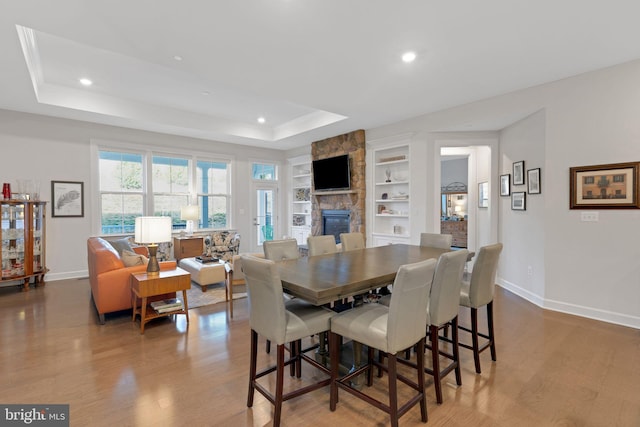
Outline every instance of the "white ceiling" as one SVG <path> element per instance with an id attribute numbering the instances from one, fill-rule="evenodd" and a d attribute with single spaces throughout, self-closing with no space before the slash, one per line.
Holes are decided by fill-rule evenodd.
<path id="1" fill-rule="evenodd" d="M 356 129 L 369 129 L 458 105 L 640 58 L 640 2 L 636 0 L 395 0 L 187 0 L 179 1 L 159 0 L 0 0 L 0 108 L 206 139 L 286 150 Z M 465 130 L 487 130 L 509 123 L 490 122 L 465 123 Z M 417 52 L 417 61 L 406 65 L 399 58 L 408 49 Z M 86 89 L 77 82 L 80 77 L 89 77 L 95 83 Z M 259 116 L 266 117 L 266 124 L 256 123 Z"/>

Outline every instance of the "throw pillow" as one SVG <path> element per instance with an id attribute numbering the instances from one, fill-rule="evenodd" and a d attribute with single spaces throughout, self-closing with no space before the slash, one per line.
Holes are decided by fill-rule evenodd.
<path id="1" fill-rule="evenodd" d="M 131 245 L 128 237 L 124 238 L 123 238 L 116 240 L 109 241 L 109 242 L 112 246 L 118 253 L 122 258 L 122 256 L 124 251 L 134 252 Z"/>
<path id="2" fill-rule="evenodd" d="M 121 257 L 125 267 L 129 267 L 139 265 L 146 265 L 148 262 L 148 258 L 143 255 L 138 254 L 132 251 L 124 250 Z"/>

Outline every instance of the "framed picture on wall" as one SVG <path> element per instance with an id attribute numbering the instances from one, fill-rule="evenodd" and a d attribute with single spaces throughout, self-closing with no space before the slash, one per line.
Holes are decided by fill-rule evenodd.
<path id="1" fill-rule="evenodd" d="M 570 167 L 570 209 L 640 209 L 639 184 L 640 162 L 621 163 L 576 167 Z"/>
<path id="2" fill-rule="evenodd" d="M 84 217 L 84 199 L 83 182 L 59 181 L 51 181 L 52 216 L 53 217 Z"/>
<path id="3" fill-rule="evenodd" d="M 503 174 L 505 175 L 500 175 L 500 196 L 510 196 L 510 185 L 511 185 L 510 181 L 511 175 L 509 174 Z"/>
<path id="4" fill-rule="evenodd" d="M 511 209 L 514 210 L 526 210 L 526 193 L 524 192 L 513 192 L 511 196 Z"/>
<path id="5" fill-rule="evenodd" d="M 540 168 L 534 168 L 536 169 L 531 169 L 527 171 L 527 175 L 528 191 L 529 194 L 541 194 L 541 183 Z"/>
<path id="6" fill-rule="evenodd" d="M 525 183 L 524 172 L 525 174 L 524 167 L 524 161 L 513 162 L 513 184 L 516 185 L 524 185 Z"/>

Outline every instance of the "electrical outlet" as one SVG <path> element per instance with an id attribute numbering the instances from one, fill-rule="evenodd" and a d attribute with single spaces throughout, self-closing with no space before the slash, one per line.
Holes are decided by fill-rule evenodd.
<path id="1" fill-rule="evenodd" d="M 532 266 L 528 266 L 527 271 L 528 276 L 532 276 L 533 274 L 533 270 Z"/>
<path id="2" fill-rule="evenodd" d="M 598 222 L 599 220 L 599 212 L 595 211 L 597 212 L 589 211 L 591 212 L 582 212 L 581 215 L 581 221 L 586 222 Z"/>

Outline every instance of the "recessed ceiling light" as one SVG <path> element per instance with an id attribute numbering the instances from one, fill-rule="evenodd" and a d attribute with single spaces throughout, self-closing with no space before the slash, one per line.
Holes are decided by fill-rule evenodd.
<path id="1" fill-rule="evenodd" d="M 202 94 L 204 96 L 209 96 L 210 94 L 210 92 L 208 91 L 203 91 Z"/>
<path id="2" fill-rule="evenodd" d="M 181 61 L 184 59 L 181 56 L 177 55 L 176 55 L 172 58 L 177 61 Z"/>
<path id="3" fill-rule="evenodd" d="M 257 119 L 258 123 L 263 124 L 267 121 L 266 120 L 264 117 L 260 117 Z"/>
<path id="4" fill-rule="evenodd" d="M 86 78 L 80 78 L 79 81 L 82 85 L 87 86 L 91 86 L 93 83 L 90 79 Z"/>
<path id="5" fill-rule="evenodd" d="M 409 63 L 414 61 L 416 59 L 416 55 L 415 52 L 407 52 L 402 55 L 402 59 L 405 63 Z"/>

